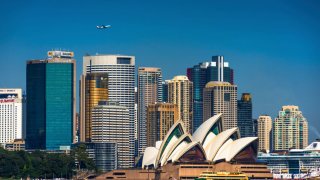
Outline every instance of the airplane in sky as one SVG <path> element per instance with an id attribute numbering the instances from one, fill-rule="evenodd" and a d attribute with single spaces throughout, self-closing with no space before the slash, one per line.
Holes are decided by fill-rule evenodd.
<path id="1" fill-rule="evenodd" d="M 111 28 L 111 25 L 103 25 L 99 26 L 96 26 L 97 29 L 104 29 Z"/>

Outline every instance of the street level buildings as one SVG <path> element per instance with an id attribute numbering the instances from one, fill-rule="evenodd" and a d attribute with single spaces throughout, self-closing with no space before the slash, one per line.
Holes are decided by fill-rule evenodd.
<path id="1" fill-rule="evenodd" d="M 237 109 L 238 127 L 242 138 L 243 137 L 250 137 L 254 136 L 253 132 L 253 128 L 252 111 L 252 98 L 250 93 L 242 93 L 241 99 L 237 101 Z"/>
<path id="2" fill-rule="evenodd" d="M 148 147 L 152 146 L 156 146 L 155 145 L 157 141 L 162 141 L 165 137 L 172 125 L 178 121 L 178 109 L 176 104 L 168 103 L 155 103 L 157 104 L 152 104 L 148 105 L 147 110 L 147 145 Z"/>
<path id="3" fill-rule="evenodd" d="M 271 142 L 272 144 L 272 119 L 270 116 L 266 115 L 262 115 L 257 119 L 258 127 L 258 137 L 259 143 L 258 150 L 261 151 L 270 152 L 272 149 Z"/>
<path id="4" fill-rule="evenodd" d="M 13 141 L 16 139 L 21 139 L 23 135 L 23 103 L 22 90 L 20 89 L 15 89 L 11 88 L 13 89 L 0 89 L 0 144 L 8 143 Z"/>
<path id="5" fill-rule="evenodd" d="M 138 70 L 138 130 L 139 142 L 138 140 L 139 148 L 139 154 L 143 154 L 144 151 L 147 146 L 147 109 L 148 105 L 154 104 L 162 101 L 162 75 L 161 70 L 160 68 L 148 67 L 140 67 Z"/>
<path id="6" fill-rule="evenodd" d="M 193 82 L 194 91 L 193 92 L 193 110 L 194 114 L 193 121 L 194 130 L 198 128 L 203 121 L 203 88 L 204 90 L 206 84 L 211 81 L 228 82 L 231 84 L 234 84 L 234 72 L 232 68 L 230 68 L 229 64 L 230 63 L 225 61 L 223 56 L 213 56 L 211 61 L 199 63 L 199 64 L 187 69 L 187 75 L 189 79 L 189 80 Z"/>
<path id="7" fill-rule="evenodd" d="M 97 143 L 102 143 L 113 142 L 117 144 L 118 158 L 118 168 L 130 168 L 133 160 L 130 153 L 130 135 L 129 137 L 130 129 L 130 119 L 129 110 L 126 106 L 121 106 L 119 102 L 105 101 L 100 101 L 97 106 L 94 107 L 92 111 L 92 142 Z"/>
<path id="8" fill-rule="evenodd" d="M 204 120 L 209 118 L 220 113 L 224 114 L 223 115 L 223 130 L 231 129 L 232 128 L 237 127 L 238 123 L 237 122 L 237 86 L 226 82 L 210 81 L 212 82 L 207 83 L 203 91 L 203 116 Z"/>
<path id="9" fill-rule="evenodd" d="M 129 112 L 129 125 L 128 130 L 129 144 L 129 151 L 127 154 L 130 159 L 128 167 L 134 167 L 135 140 L 134 142 L 134 130 L 135 108 L 135 56 L 115 55 L 95 55 L 91 56 L 87 55 L 83 57 L 83 74 L 94 73 L 92 72 L 104 73 L 108 73 L 108 100 L 115 102 L 119 102 L 119 105 L 128 108 Z M 81 93 L 83 94 L 84 87 L 81 87 Z M 85 102 L 82 100 L 86 97 L 81 97 L 81 102 Z M 84 107 L 84 104 L 80 104 L 80 108 Z"/>
<path id="10" fill-rule="evenodd" d="M 288 106 L 282 106 L 282 110 L 279 113 L 278 117 L 275 119 L 273 127 L 274 141 L 274 150 L 287 150 L 292 148 L 297 149 L 301 149 L 305 148 L 308 144 L 308 123 L 306 119 L 302 114 L 302 112 L 300 111 L 298 106 L 290 105 L 286 105 Z"/>
<path id="11" fill-rule="evenodd" d="M 74 126 L 76 118 L 75 93 L 76 95 L 75 80 L 76 66 L 73 57 L 73 52 L 61 51 L 48 51 L 48 58 L 43 60 L 33 60 L 27 61 L 27 93 L 28 97 L 27 104 L 26 145 L 26 149 L 64 150 L 66 149 L 70 149 L 70 145 L 75 141 L 74 137 L 76 137 L 76 127 Z"/>
<path id="12" fill-rule="evenodd" d="M 187 132 L 192 132 L 193 124 L 192 126 L 193 120 L 193 110 L 192 106 L 193 92 L 193 83 L 189 80 L 187 76 L 175 76 L 173 79 L 168 81 L 168 102 L 174 104 L 176 104 L 178 108 L 178 116 L 184 123 Z"/>

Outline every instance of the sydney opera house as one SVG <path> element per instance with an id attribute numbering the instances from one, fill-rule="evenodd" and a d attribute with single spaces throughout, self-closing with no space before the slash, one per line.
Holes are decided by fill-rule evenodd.
<path id="1" fill-rule="evenodd" d="M 143 156 L 141 167 L 136 169 L 114 170 L 97 177 L 97 179 L 117 179 L 119 178 L 136 179 L 195 179 L 205 171 L 219 172 L 223 171 L 230 172 L 240 172 L 251 178 L 258 179 L 272 179 L 272 175 L 265 164 L 258 163 L 256 160 L 257 156 L 257 137 L 252 137 L 240 138 L 240 136 L 238 128 L 234 128 L 223 131 L 223 117 L 221 113 L 212 117 L 206 121 L 191 135 L 185 132 L 183 121 L 178 121 L 171 127 L 164 140 L 156 142 L 155 147 L 147 147 Z"/>

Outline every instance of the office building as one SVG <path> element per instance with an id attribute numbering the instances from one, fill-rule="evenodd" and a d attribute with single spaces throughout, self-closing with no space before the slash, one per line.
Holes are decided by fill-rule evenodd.
<path id="1" fill-rule="evenodd" d="M 129 130 L 129 146 L 130 150 L 128 154 L 131 160 L 130 163 L 130 167 L 134 167 L 134 159 L 135 147 L 134 134 L 135 100 L 135 56 L 111 55 L 95 55 L 93 56 L 87 55 L 83 57 L 83 74 L 91 73 L 96 72 L 104 73 L 108 73 L 108 100 L 116 102 L 119 102 L 120 106 L 124 106 L 128 108 L 129 112 L 130 121 Z M 84 87 L 81 87 L 82 94 Z M 80 108 L 84 107 L 80 104 Z M 85 97 L 81 97 L 81 103 L 82 99 Z"/>
<path id="2" fill-rule="evenodd" d="M 99 142 L 104 143 L 109 142 L 113 142 L 117 144 L 118 152 L 118 168 L 130 168 L 133 160 L 130 154 L 130 119 L 129 112 L 128 108 L 124 106 L 120 106 L 120 103 L 116 102 L 108 101 L 100 101 L 97 106 L 94 107 L 92 111 L 92 142 L 96 143 Z"/>
<path id="3" fill-rule="evenodd" d="M 162 75 L 161 70 L 160 68 L 146 67 L 140 67 L 138 70 L 138 135 L 139 141 L 138 139 L 139 149 L 139 154 L 143 153 L 147 145 L 147 109 L 148 105 L 153 104 L 157 102 L 161 102 L 162 100 Z"/>
<path id="4" fill-rule="evenodd" d="M 84 87 L 84 91 L 82 91 L 81 96 L 85 97 L 80 99 L 85 101 L 79 103 L 84 106 L 80 108 L 81 119 L 80 128 L 80 141 L 83 142 L 91 142 L 92 130 L 92 109 L 97 105 L 99 101 L 104 100 L 108 100 L 108 75 L 107 73 L 103 73 L 91 72 L 93 73 L 88 73 L 81 76 L 81 82 L 79 83 L 83 83 Z"/>
<path id="5" fill-rule="evenodd" d="M 225 130 L 237 127 L 238 123 L 237 122 L 237 86 L 231 84 L 227 82 L 222 82 L 212 81 L 208 83 L 207 83 L 203 91 L 203 116 L 204 120 L 208 119 L 213 116 L 217 114 L 222 113 L 223 115 L 223 129 Z"/>
<path id="6" fill-rule="evenodd" d="M 0 144 L 11 142 L 16 139 L 21 139 L 23 135 L 23 103 L 22 90 L 20 89 L 0 89 Z"/>
<path id="7" fill-rule="evenodd" d="M 6 150 L 11 151 L 24 151 L 25 149 L 25 141 L 22 139 L 15 139 L 12 141 L 4 144 L 6 145 L 4 146 Z"/>
<path id="8" fill-rule="evenodd" d="M 148 105 L 147 110 L 147 145 L 148 147 L 153 146 L 155 146 L 156 141 L 162 141 L 165 137 L 171 127 L 174 123 L 178 121 L 178 109 L 176 104 L 166 103 L 155 103 L 157 104 L 152 104 Z"/>
<path id="9" fill-rule="evenodd" d="M 272 120 L 270 116 L 266 115 L 262 115 L 257 119 L 258 127 L 258 137 L 259 143 L 258 150 L 261 151 L 270 152 L 272 149 L 271 142 L 272 144 Z"/>
<path id="10" fill-rule="evenodd" d="M 308 124 L 307 120 L 303 116 L 301 111 L 300 111 L 298 106 L 290 105 L 286 105 L 288 106 L 282 106 L 282 110 L 280 111 L 278 116 L 275 120 L 273 125 L 274 143 L 274 150 L 287 150 L 291 148 L 297 149 L 301 149 L 305 148 L 308 144 Z"/>
<path id="11" fill-rule="evenodd" d="M 237 109 L 238 127 L 242 138 L 243 137 L 250 137 L 254 136 L 253 131 L 252 111 L 252 98 L 250 93 L 242 93 L 242 96 L 240 100 L 238 100 L 237 105 Z"/>
<path id="12" fill-rule="evenodd" d="M 57 150 L 70 149 L 70 145 L 74 142 L 76 135 L 76 127 L 72 125 L 75 124 L 76 117 L 75 94 L 76 94 L 75 81 L 76 66 L 73 57 L 73 52 L 61 51 L 48 51 L 48 59 L 42 60 L 31 60 L 27 62 L 27 93 L 28 97 L 27 102 L 27 118 L 26 149 L 34 149 Z"/>
<path id="13" fill-rule="evenodd" d="M 176 104 L 178 108 L 178 116 L 184 123 L 187 132 L 192 132 L 193 124 L 192 126 L 193 120 L 193 110 L 192 106 L 193 92 L 193 83 L 185 76 L 175 76 L 173 79 L 168 81 L 168 102 L 171 103 Z"/>
<path id="14" fill-rule="evenodd" d="M 222 56 L 213 56 L 211 61 L 209 62 L 205 62 L 199 63 L 199 64 L 187 69 L 187 75 L 189 79 L 189 80 L 193 82 L 194 89 L 193 94 L 193 104 L 194 120 L 193 126 L 194 124 L 194 129 L 198 128 L 203 121 L 203 90 L 208 82 L 213 81 L 228 82 L 232 84 L 234 83 L 234 76 L 233 69 L 229 67 L 229 62 L 224 61 L 224 57 Z"/>
<path id="15" fill-rule="evenodd" d="M 162 82 L 162 102 L 168 102 L 168 81 L 170 80 L 164 80 L 166 81 Z"/>

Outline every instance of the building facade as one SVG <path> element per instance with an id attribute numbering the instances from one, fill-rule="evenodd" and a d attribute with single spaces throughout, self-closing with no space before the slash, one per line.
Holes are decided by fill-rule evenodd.
<path id="1" fill-rule="evenodd" d="M 128 108 L 129 112 L 130 121 L 129 128 L 129 146 L 130 150 L 128 154 L 131 160 L 129 166 L 134 167 L 135 142 L 134 137 L 134 129 L 135 107 L 135 56 L 113 55 L 95 55 L 93 56 L 87 55 L 83 57 L 83 74 L 91 73 L 93 72 L 108 73 L 108 100 L 116 102 L 119 102 L 120 106 L 124 106 Z M 84 106 L 82 99 L 85 97 L 81 97 L 81 101 L 80 108 Z M 83 93 L 84 87 L 81 87 L 81 93 Z"/>
<path id="2" fill-rule="evenodd" d="M 225 130 L 237 127 L 238 123 L 237 122 L 237 86 L 231 84 L 227 82 L 222 82 L 212 81 L 208 83 L 207 83 L 203 91 L 203 115 L 204 121 L 209 118 L 220 113 L 224 114 L 223 115 L 223 129 Z"/>
<path id="3" fill-rule="evenodd" d="M 274 150 L 287 150 L 291 148 L 300 149 L 301 149 L 305 148 L 308 144 L 308 124 L 307 120 L 303 116 L 301 111 L 300 111 L 298 106 L 290 105 L 286 105 L 288 106 L 282 106 L 282 110 L 279 113 L 278 117 L 275 119 L 273 127 L 274 139 Z"/>
<path id="4" fill-rule="evenodd" d="M 80 109 L 81 118 L 80 129 L 80 141 L 83 142 L 91 142 L 92 136 L 92 109 L 97 105 L 99 101 L 104 100 L 108 100 L 108 74 L 106 73 L 99 73 L 93 72 L 95 73 L 88 73 L 81 76 L 81 81 L 84 85 L 84 90 L 83 94 L 80 95 L 85 97 L 82 99 L 85 101 L 80 103 L 84 106 Z"/>
<path id="5" fill-rule="evenodd" d="M 23 135 L 23 103 L 22 90 L 20 89 L 0 89 L 0 144 L 8 143 L 13 141 L 16 139 L 21 139 Z"/>
<path id="6" fill-rule="evenodd" d="M 272 144 L 272 119 L 270 116 L 266 115 L 262 115 L 257 119 L 258 127 L 258 134 L 259 144 L 258 149 L 259 151 L 263 151 L 270 152 L 272 149 L 271 142 Z"/>
<path id="7" fill-rule="evenodd" d="M 73 52 L 59 51 L 48 51 L 48 59 L 42 60 L 31 60 L 27 62 L 27 97 L 28 95 L 27 106 L 26 149 L 34 149 L 57 150 L 68 148 L 74 141 L 74 137 L 76 137 L 76 127 L 74 126 L 76 118 L 75 93 L 76 95 L 75 80 L 76 66 L 73 57 Z"/>
<path id="8" fill-rule="evenodd" d="M 109 142 L 113 142 L 117 144 L 118 152 L 118 168 L 128 168 L 132 167 L 133 160 L 130 154 L 130 135 L 129 137 L 130 129 L 130 119 L 129 112 L 128 108 L 124 106 L 120 106 L 119 102 L 104 101 L 100 101 L 97 106 L 94 107 L 92 111 L 92 142 L 97 142 L 102 143 Z"/>
<path id="9" fill-rule="evenodd" d="M 252 110 L 252 98 L 250 93 L 242 93 L 242 96 L 240 100 L 238 100 L 237 105 L 237 109 L 238 115 L 237 113 L 239 132 L 240 130 L 241 137 L 250 137 L 254 136 L 253 129 Z"/>
<path id="10" fill-rule="evenodd" d="M 160 68 L 146 67 L 140 67 L 138 70 L 138 132 L 139 142 L 138 140 L 139 148 L 139 154 L 142 154 L 147 146 L 147 106 L 162 101 L 162 75 L 161 70 Z"/>
<path id="11" fill-rule="evenodd" d="M 228 82 L 232 84 L 234 83 L 234 78 L 233 71 L 234 70 L 229 67 L 229 63 L 225 61 L 223 56 L 213 56 L 211 61 L 209 62 L 205 62 L 199 63 L 199 64 L 187 69 L 187 75 L 189 79 L 189 80 L 193 82 L 194 89 L 193 94 L 193 100 L 194 124 L 194 129 L 198 128 L 203 121 L 203 90 L 208 82 L 213 81 Z"/>
<path id="12" fill-rule="evenodd" d="M 162 141 L 165 137 L 172 125 L 178 121 L 178 110 L 177 105 L 169 103 L 155 103 L 157 104 L 152 104 L 148 105 L 147 110 L 147 145 L 148 147 L 153 146 L 155 146 L 156 141 Z"/>
<path id="13" fill-rule="evenodd" d="M 175 76 L 173 79 L 168 81 L 168 102 L 174 104 L 176 104 L 178 108 L 178 117 L 184 122 L 186 130 L 191 133 L 192 132 L 193 124 L 192 126 L 193 120 L 193 106 L 192 108 L 193 102 L 192 104 L 193 96 L 193 83 L 185 76 Z"/>
<path id="14" fill-rule="evenodd" d="M 168 102 L 168 80 L 164 80 L 166 81 L 162 82 L 162 102 Z"/>

